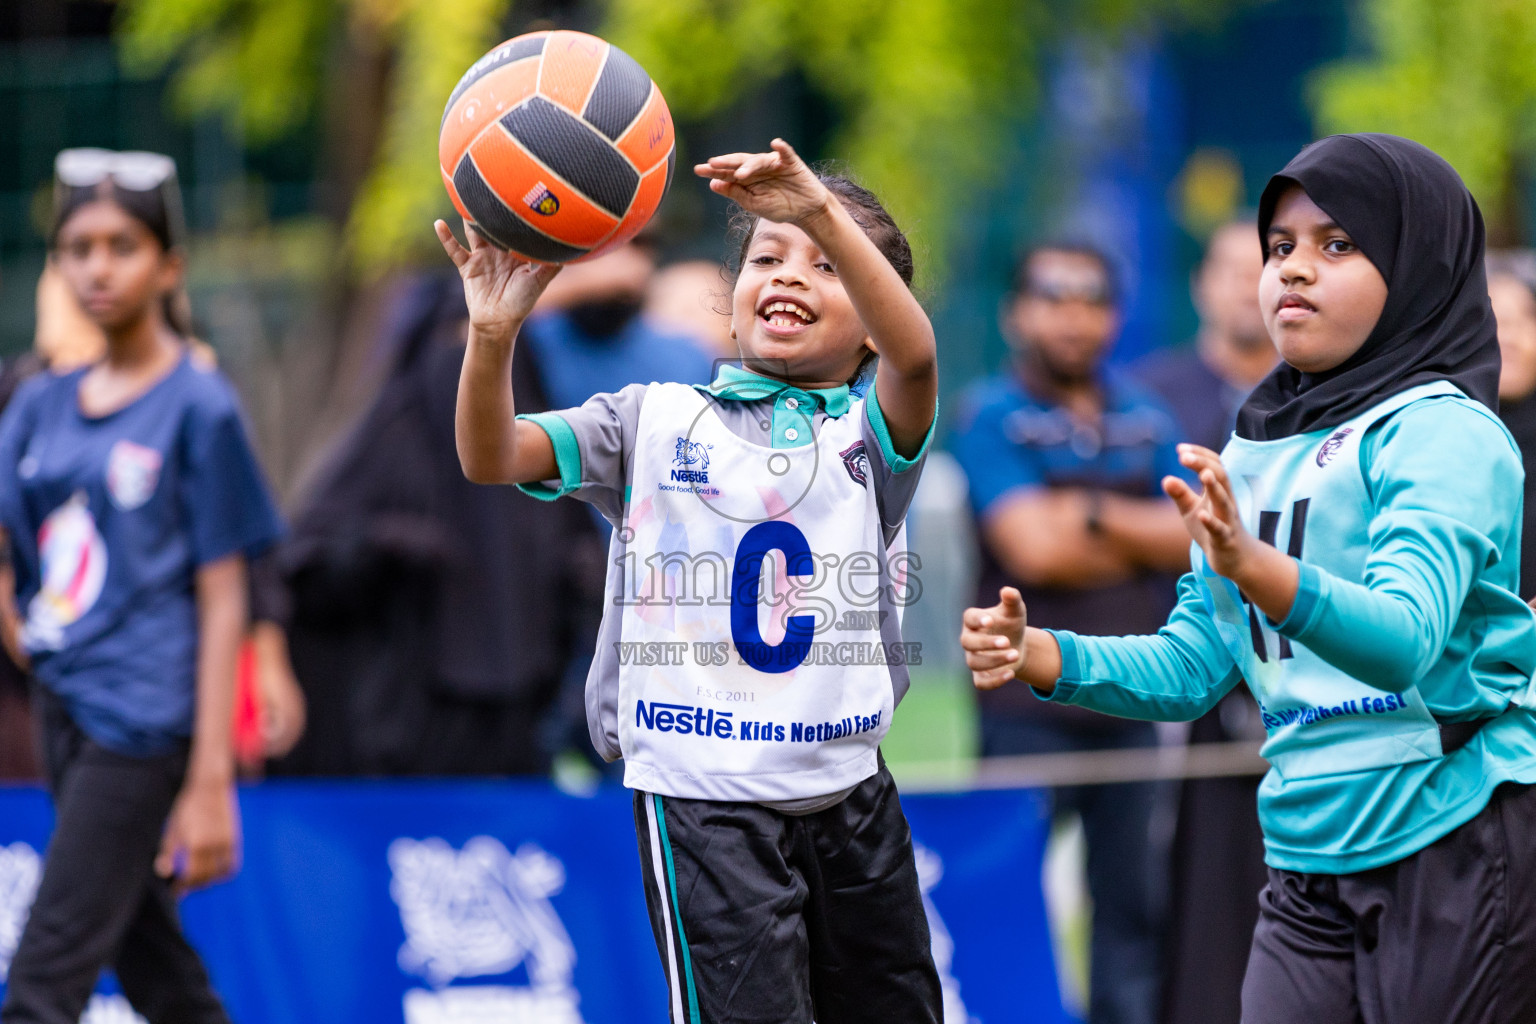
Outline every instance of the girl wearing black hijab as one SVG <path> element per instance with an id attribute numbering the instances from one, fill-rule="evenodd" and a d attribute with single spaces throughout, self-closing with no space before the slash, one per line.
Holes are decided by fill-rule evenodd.
<path id="1" fill-rule="evenodd" d="M 1265 188 L 1258 221 L 1266 265 L 1258 299 L 1283 362 L 1249 397 L 1223 453 L 1181 445 L 1181 459 L 1201 479 L 1200 493 L 1171 477 L 1164 482 L 1195 542 L 1179 605 L 1158 636 L 1106 638 L 1028 628 L 1020 595 L 1005 587 L 996 607 L 966 611 L 961 641 L 979 688 L 1022 679 L 1046 699 L 1137 719 L 1192 720 L 1244 679 L 1258 700 L 1268 737 L 1262 752 L 1272 765 L 1258 796 L 1269 870 L 1243 992 L 1244 1024 L 1523 1022 L 1536 1021 L 1536 789 L 1535 618 L 1517 595 L 1522 471 L 1519 451 L 1496 416 L 1499 353 L 1483 267 L 1484 231 L 1478 207 L 1450 165 L 1417 143 L 1386 135 L 1343 135 L 1308 146 Z"/>

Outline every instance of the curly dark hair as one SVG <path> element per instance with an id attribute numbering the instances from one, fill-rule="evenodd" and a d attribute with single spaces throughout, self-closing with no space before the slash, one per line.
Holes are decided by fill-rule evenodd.
<path id="1" fill-rule="evenodd" d="M 877 196 L 845 175 L 818 169 L 817 178 L 835 196 L 895 269 L 905 284 L 910 288 L 914 278 L 914 259 L 909 241 Z M 731 218 L 728 233 L 728 242 L 733 243 L 734 253 L 727 263 L 729 283 L 733 286 L 739 274 L 759 218 L 739 208 Z"/>
<path id="2" fill-rule="evenodd" d="M 915 266 L 911 245 L 888 211 L 875 194 L 845 175 L 818 168 L 816 177 L 840 202 L 892 266 L 910 290 L 913 284 Z M 725 277 L 729 289 L 733 291 L 760 217 L 739 208 L 730 219 L 727 238 L 734 248 L 725 263 Z M 869 351 L 848 383 L 853 383 L 868 373 L 878 357 Z M 723 313 L 730 314 L 729 296 L 727 292 Z"/>

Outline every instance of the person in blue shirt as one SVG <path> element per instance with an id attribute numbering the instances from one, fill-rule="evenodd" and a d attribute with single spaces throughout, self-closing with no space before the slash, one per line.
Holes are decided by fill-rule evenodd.
<path id="1" fill-rule="evenodd" d="M 526 325 L 526 336 L 542 368 L 542 385 L 552 408 L 576 407 L 596 392 L 617 392 L 629 384 L 655 381 L 691 384 L 708 384 L 714 369 L 712 355 L 695 336 L 657 323 L 641 314 L 646 292 L 656 270 L 655 252 L 645 235 L 596 260 L 574 264 L 550 287 Z"/>
<path id="2" fill-rule="evenodd" d="M 60 153 L 51 260 L 108 342 L 103 359 L 66 375 L 40 374 L 21 386 L 0 422 L 0 520 L 12 564 L 0 590 L 0 634 L 13 658 L 36 674 L 45 763 L 57 814 L 37 895 L 11 964 L 1 1019 L 8 1024 L 64 1024 L 78 1021 L 102 969 L 112 967 L 130 1003 L 150 1021 L 228 1022 L 199 957 L 180 932 L 175 895 L 231 873 L 238 859 L 232 730 L 236 653 L 246 621 L 246 559 L 275 539 L 281 526 L 244 430 L 236 397 L 228 382 L 190 354 L 178 292 L 183 269 L 174 163 L 158 154 L 73 150 Z"/>
<path id="3" fill-rule="evenodd" d="M 1007 369 L 966 389 L 949 448 L 965 473 L 980 549 L 979 594 L 993 594 L 1002 586 L 1018 586 L 1042 625 L 1081 631 L 1155 632 L 1174 604 L 1173 574 L 1187 559 L 1187 537 L 1176 509 L 1158 487 L 1165 474 L 1181 472 L 1176 445 L 1182 436 L 1171 413 L 1150 391 L 1106 364 L 1119 319 L 1111 264 L 1094 249 L 1057 242 L 1036 246 L 1019 259 L 1000 323 L 1011 350 Z M 1163 965 L 1161 895 L 1167 848 L 1155 839 L 1153 825 L 1167 788 L 1144 781 L 1053 790 L 1053 810 L 1080 817 L 1088 850 L 1087 887 L 1093 903 L 1088 1024 L 1154 1024 Z M 1156 746 L 1154 726 L 1038 701 L 1003 688 L 980 695 L 982 753 L 988 757 Z"/>
<path id="4" fill-rule="evenodd" d="M 1517 595 L 1523 471 L 1519 451 L 1495 414 L 1500 360 L 1485 274 L 1483 224 L 1475 202 L 1449 164 L 1419 144 L 1390 135 L 1333 136 L 1305 148 L 1264 190 L 1258 225 L 1266 261 L 1258 296 L 1283 362 L 1240 409 L 1236 434 L 1221 453 L 1186 444 L 1180 458 L 1200 479 L 1200 492 L 1171 476 L 1164 484 L 1194 541 L 1178 607 L 1156 637 L 1092 637 L 1029 628 L 1018 592 L 1004 589 L 996 606 L 966 610 L 961 640 L 977 686 L 989 689 L 1019 679 L 1045 699 L 1129 717 L 1172 720 L 1198 717 L 1243 678 L 1259 702 L 1271 767 L 1258 796 L 1269 872 L 1242 993 L 1245 1024 L 1536 1021 L 1536 744 L 1536 619 Z"/>

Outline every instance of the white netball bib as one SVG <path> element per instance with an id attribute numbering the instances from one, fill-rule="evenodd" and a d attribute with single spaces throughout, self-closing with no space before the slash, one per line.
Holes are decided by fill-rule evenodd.
<path id="1" fill-rule="evenodd" d="M 1302 646 L 1277 634 L 1263 614 L 1246 601 L 1235 584 L 1212 571 L 1196 545 L 1192 562 L 1218 630 L 1259 703 L 1269 738 L 1262 752 L 1282 778 L 1300 778 L 1385 767 L 1442 756 L 1438 726 L 1416 688 L 1385 690 L 1343 673 Z M 1341 580 L 1361 583 L 1370 549 L 1368 529 L 1374 509 L 1360 460 L 1360 444 L 1369 427 L 1412 402 L 1432 396 L 1462 394 L 1444 381 L 1419 386 L 1394 396 L 1334 428 L 1260 443 L 1234 436 L 1221 454 L 1246 528 L 1261 539 Z"/>
<path id="2" fill-rule="evenodd" d="M 881 641 L 894 634 L 901 576 L 893 580 L 873 491 L 862 468 L 861 402 L 855 401 L 843 417 L 823 420 L 811 445 L 771 449 L 744 440 L 720 422 L 707 399 L 691 388 L 667 383 L 649 387 L 640 415 L 625 522 L 625 593 L 607 595 L 622 606 L 617 715 L 626 786 L 677 797 L 737 801 L 782 801 L 817 797 L 855 785 L 876 772 L 876 747 L 888 728 L 895 699 L 889 662 L 902 656 L 903 646 Z"/>

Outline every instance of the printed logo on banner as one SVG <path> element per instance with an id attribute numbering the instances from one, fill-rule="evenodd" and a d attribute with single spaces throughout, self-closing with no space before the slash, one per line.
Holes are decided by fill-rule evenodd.
<path id="1" fill-rule="evenodd" d="M 149 1024 L 145 1019 L 134 1011 L 130 1003 L 122 995 L 105 995 L 97 994 L 92 996 L 86 1010 L 80 1020 L 80 1024 Z"/>
<path id="2" fill-rule="evenodd" d="M 5 981 L 40 880 L 41 870 L 41 857 L 28 843 L 16 842 L 8 846 L 0 845 L 0 982 Z"/>
<path id="3" fill-rule="evenodd" d="M 944 1024 L 981 1024 L 971 1017 L 960 994 L 960 985 L 952 972 L 955 944 L 951 935 L 931 900 L 930 894 L 942 878 L 943 864 L 940 855 L 914 841 L 914 854 L 925 913 L 930 926 L 932 956 L 941 982 Z"/>
<path id="4" fill-rule="evenodd" d="M 514 855 L 497 839 L 479 835 L 457 850 L 440 838 L 398 839 L 389 847 L 388 858 L 392 873 L 391 896 L 399 907 L 406 940 L 397 957 L 401 970 L 424 977 L 435 990 L 411 989 L 404 997 L 405 1024 L 475 1024 L 492 1020 L 509 1024 L 580 1024 L 579 996 L 572 983 L 577 952 L 549 898 L 563 890 L 566 878 L 564 864 L 533 843 L 522 844 Z M 463 978 L 487 978 L 512 973 L 521 967 L 528 983 L 448 987 Z"/>

